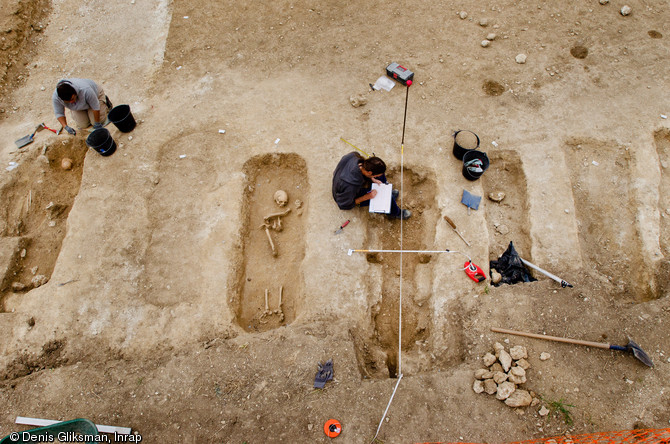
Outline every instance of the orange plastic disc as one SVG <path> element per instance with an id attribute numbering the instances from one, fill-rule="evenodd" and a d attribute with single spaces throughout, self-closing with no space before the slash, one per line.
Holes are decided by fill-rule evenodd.
<path id="1" fill-rule="evenodd" d="M 342 428 L 340 422 L 334 419 L 329 419 L 324 426 L 324 431 L 326 435 L 330 438 L 334 438 L 340 435 Z"/>

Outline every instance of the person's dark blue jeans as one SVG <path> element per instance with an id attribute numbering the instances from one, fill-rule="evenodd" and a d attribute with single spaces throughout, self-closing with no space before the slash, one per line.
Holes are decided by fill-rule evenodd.
<path id="1" fill-rule="evenodd" d="M 396 198 L 392 196 L 391 202 L 391 206 L 389 216 L 392 217 L 400 217 L 401 211 L 396 202 Z M 362 188 L 356 196 L 357 198 L 366 194 L 372 190 L 371 184 L 370 187 Z M 376 178 L 383 183 L 387 183 L 386 175 L 382 175 Z M 368 199 L 360 204 L 361 207 L 369 206 L 370 202 Z"/>

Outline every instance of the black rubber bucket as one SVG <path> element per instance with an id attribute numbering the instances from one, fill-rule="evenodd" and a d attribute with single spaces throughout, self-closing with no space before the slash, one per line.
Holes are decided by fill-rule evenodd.
<path id="1" fill-rule="evenodd" d="M 116 149 L 116 144 L 108 130 L 104 128 L 100 128 L 102 129 L 97 129 L 90 133 L 86 140 L 86 145 L 98 152 L 104 156 L 108 156 L 114 153 Z"/>
<path id="2" fill-rule="evenodd" d="M 468 151 L 475 150 L 479 147 L 480 143 L 479 137 L 474 133 L 470 131 L 464 130 L 460 130 L 454 133 L 454 140 L 453 153 L 456 158 L 463 161 L 463 157 Z"/>
<path id="3" fill-rule="evenodd" d="M 483 152 L 475 150 L 469 150 L 463 157 L 463 164 L 462 173 L 465 178 L 471 181 L 479 179 L 489 166 L 490 162 L 488 156 Z M 482 163 L 480 167 L 482 171 L 474 171 L 470 170 L 466 164 L 471 161 L 476 160 L 474 159 L 479 159 Z"/>
<path id="4" fill-rule="evenodd" d="M 122 104 L 115 107 L 108 113 L 108 119 L 122 132 L 127 133 L 132 131 L 135 127 L 136 123 L 130 109 L 129 105 Z"/>

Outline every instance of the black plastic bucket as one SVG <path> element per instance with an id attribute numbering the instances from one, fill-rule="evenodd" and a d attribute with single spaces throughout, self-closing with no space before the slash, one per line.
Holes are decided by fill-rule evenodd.
<path id="1" fill-rule="evenodd" d="M 130 109 L 129 105 L 122 104 L 115 107 L 108 113 L 108 119 L 122 132 L 126 133 L 131 131 L 136 127 L 136 123 Z"/>
<path id="2" fill-rule="evenodd" d="M 462 173 L 465 178 L 471 181 L 479 179 L 489 166 L 490 162 L 488 156 L 483 152 L 475 150 L 469 150 L 463 157 L 463 164 Z M 482 171 L 478 172 L 469 170 L 466 164 L 471 161 L 476 159 L 481 160 L 482 164 L 480 167 Z"/>
<path id="3" fill-rule="evenodd" d="M 97 129 L 90 133 L 86 140 L 86 145 L 95 150 L 104 156 L 108 156 L 114 153 L 116 149 L 116 144 L 109 131 L 104 128 L 100 128 L 102 129 Z"/>
<path id="4" fill-rule="evenodd" d="M 478 136 L 474 133 L 470 131 L 466 130 L 460 130 L 454 133 L 454 139 L 453 154 L 457 159 L 462 160 L 464 155 L 469 151 L 474 150 L 478 148 L 480 144 L 480 140 Z"/>

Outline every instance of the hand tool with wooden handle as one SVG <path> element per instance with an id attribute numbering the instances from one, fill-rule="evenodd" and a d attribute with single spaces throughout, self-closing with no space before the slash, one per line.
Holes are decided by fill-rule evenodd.
<path id="1" fill-rule="evenodd" d="M 469 248 L 471 246 L 469 242 L 461 235 L 457 229 L 455 224 L 449 217 L 445 215 L 444 218 L 444 219 L 453 229 L 466 244 Z"/>
<path id="2" fill-rule="evenodd" d="M 501 333 L 527 337 L 573 344 L 623 351 L 628 351 L 633 353 L 635 357 L 649 367 L 653 367 L 653 363 L 650 357 L 641 348 L 638 344 L 629 339 L 629 343 L 625 346 L 621 346 L 607 343 L 603 343 L 580 340 L 530 333 L 512 330 L 491 327 L 491 331 Z"/>

